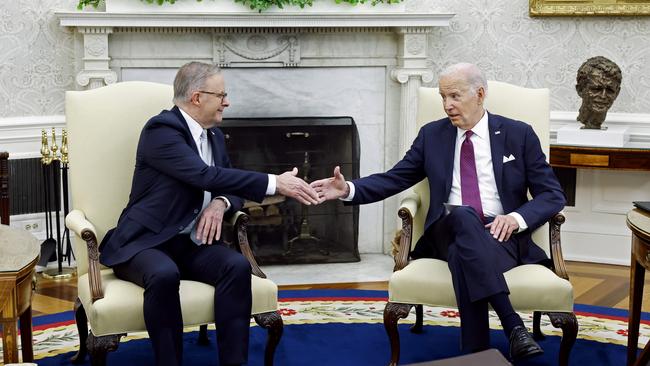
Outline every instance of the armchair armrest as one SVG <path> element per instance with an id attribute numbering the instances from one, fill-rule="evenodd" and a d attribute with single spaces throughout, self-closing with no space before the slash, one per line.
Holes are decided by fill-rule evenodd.
<path id="1" fill-rule="evenodd" d="M 249 219 L 248 215 L 241 211 L 236 211 L 228 221 L 236 231 L 237 235 L 237 240 L 240 252 L 244 255 L 251 265 L 252 273 L 258 277 L 262 278 L 266 278 L 266 276 L 260 268 L 255 259 L 251 248 L 248 241 L 247 230 L 247 226 L 250 219 Z"/>
<path id="2" fill-rule="evenodd" d="M 418 195 L 413 192 L 403 198 L 400 204 L 400 207 L 398 211 L 398 215 L 402 220 L 402 227 L 398 251 L 395 257 L 395 265 L 393 270 L 396 271 L 403 269 L 408 263 L 408 255 L 409 255 L 412 242 L 413 222 L 413 218 L 417 211 L 420 205 L 420 199 Z"/>
<path id="3" fill-rule="evenodd" d="M 74 210 L 68 214 L 65 219 L 66 226 L 86 242 L 88 258 L 88 275 L 92 301 L 94 301 L 104 298 L 100 272 L 99 253 L 97 239 L 96 230 L 92 223 L 86 219 L 85 214 L 79 210 Z"/>
<path id="4" fill-rule="evenodd" d="M 560 230 L 560 226 L 565 222 L 566 218 L 562 212 L 559 212 L 549 220 L 550 249 L 554 272 L 560 277 L 569 281 L 569 278 L 564 261 L 561 247 Z"/>

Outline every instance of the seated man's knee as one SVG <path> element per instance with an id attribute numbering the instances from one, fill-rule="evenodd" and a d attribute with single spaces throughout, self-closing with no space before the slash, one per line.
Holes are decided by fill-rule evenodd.
<path id="1" fill-rule="evenodd" d="M 230 257 L 232 258 L 229 261 L 230 273 L 235 276 L 239 276 L 250 277 L 252 270 L 250 262 L 241 254 Z"/>
<path id="2" fill-rule="evenodd" d="M 459 223 L 466 223 L 474 221 L 480 222 L 480 219 L 476 211 L 472 207 L 466 206 L 460 206 L 453 209 L 449 214 L 448 220 Z"/>
<path id="3" fill-rule="evenodd" d="M 180 285 L 180 281 L 181 277 L 178 268 L 162 268 L 155 272 L 146 276 L 145 281 L 145 289 L 174 289 L 178 289 Z"/>

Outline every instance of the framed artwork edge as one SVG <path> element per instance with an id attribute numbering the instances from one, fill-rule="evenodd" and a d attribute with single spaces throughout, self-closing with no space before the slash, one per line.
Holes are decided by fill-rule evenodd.
<path id="1" fill-rule="evenodd" d="M 529 0 L 529 16 L 534 17 L 563 16 L 645 16 L 650 15 L 650 0 L 646 1 L 628 0 L 611 0 L 616 3 L 608 4 L 604 4 L 600 3 L 596 0 L 566 0 L 562 1 L 554 0 Z"/>

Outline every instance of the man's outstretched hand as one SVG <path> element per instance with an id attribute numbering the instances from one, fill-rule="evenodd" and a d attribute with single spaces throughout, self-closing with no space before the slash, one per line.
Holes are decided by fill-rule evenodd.
<path id="1" fill-rule="evenodd" d="M 282 174 L 277 176 L 276 185 L 277 185 L 276 189 L 278 194 L 293 198 L 306 205 L 317 204 L 319 203 L 319 198 L 314 188 L 313 188 L 303 180 L 297 177 L 298 170 L 295 166 L 292 171 L 288 171 Z"/>
<path id="2" fill-rule="evenodd" d="M 319 202 L 346 197 L 349 195 L 349 187 L 345 180 L 344 176 L 340 172 L 340 167 L 336 166 L 334 169 L 334 173 L 332 177 L 315 181 L 310 184 L 316 191 L 318 194 Z"/>

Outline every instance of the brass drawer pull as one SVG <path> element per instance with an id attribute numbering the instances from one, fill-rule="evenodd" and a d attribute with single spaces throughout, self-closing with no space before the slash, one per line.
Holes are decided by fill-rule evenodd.
<path id="1" fill-rule="evenodd" d="M 311 135 L 310 134 L 309 132 L 290 132 L 286 133 L 286 135 L 287 138 L 296 137 L 303 137 L 307 138 Z"/>
<path id="2" fill-rule="evenodd" d="M 609 166 L 609 155 L 586 154 L 570 153 L 570 164 L 575 165 L 590 166 L 601 167 L 605 167 Z"/>

